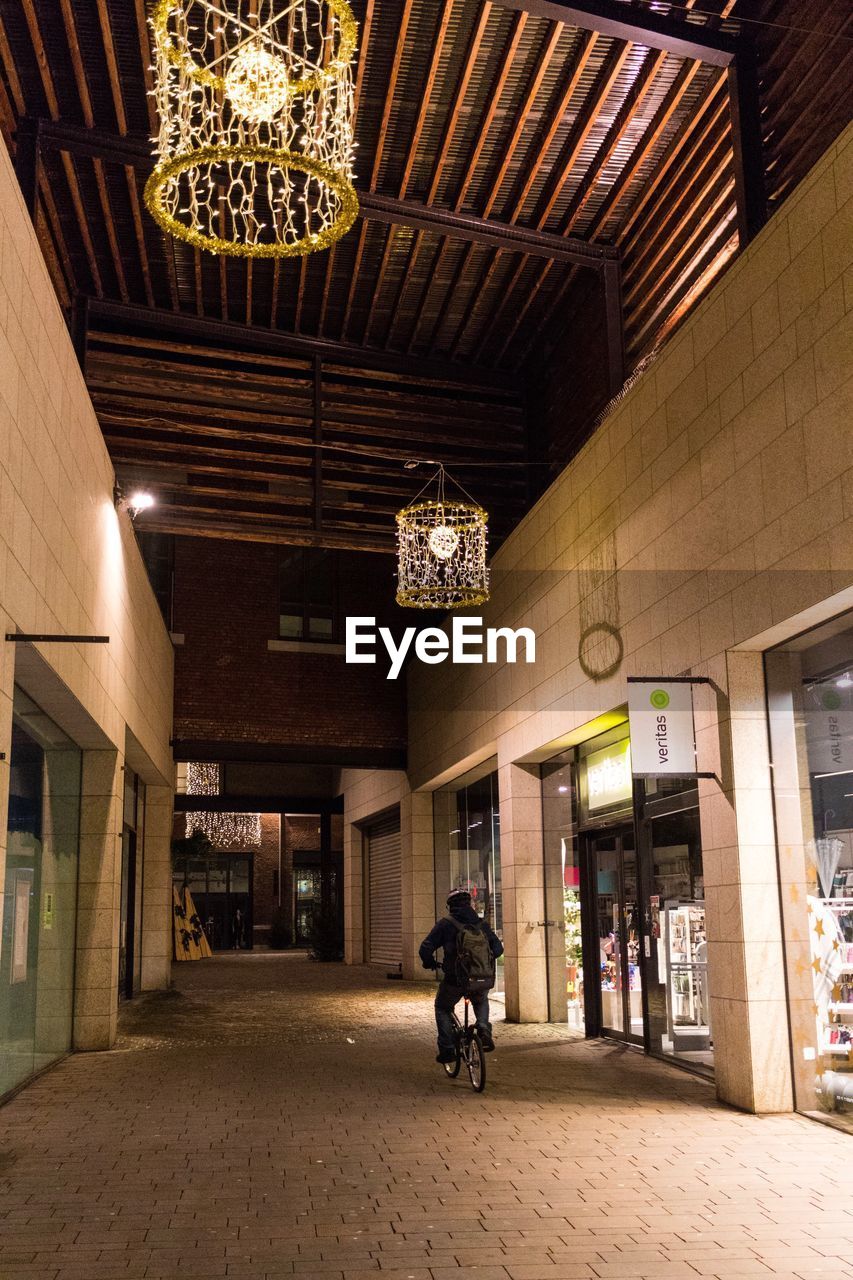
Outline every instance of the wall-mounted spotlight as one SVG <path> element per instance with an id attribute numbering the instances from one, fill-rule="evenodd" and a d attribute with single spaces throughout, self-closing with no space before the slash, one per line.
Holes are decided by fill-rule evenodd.
<path id="1" fill-rule="evenodd" d="M 143 511 L 149 509 L 155 505 L 157 499 L 148 491 L 137 487 L 127 492 L 117 483 L 114 487 L 114 502 L 117 510 L 127 510 L 132 522 Z"/>

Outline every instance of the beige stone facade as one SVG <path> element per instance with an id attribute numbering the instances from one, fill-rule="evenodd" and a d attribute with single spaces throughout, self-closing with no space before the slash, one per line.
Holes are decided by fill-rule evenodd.
<path id="1" fill-rule="evenodd" d="M 42 255 L 5 150 L 0 146 L 0 617 L 2 633 L 109 636 L 109 644 L 3 643 L 0 653 L 0 724 L 0 881 L 4 872 L 13 686 L 17 684 L 83 752 L 82 763 L 73 1043 L 78 1049 L 106 1049 L 114 1039 L 118 997 L 119 933 L 124 775 L 130 769 L 147 785 L 147 809 L 141 858 L 143 866 L 141 964 L 142 987 L 167 986 L 171 956 L 171 876 L 169 844 L 173 787 L 170 739 L 172 700 L 172 647 L 146 575 L 128 514 L 115 509 L 113 470 Z"/>
<path id="2" fill-rule="evenodd" d="M 748 1111 L 780 1111 L 793 1103 L 762 654 L 770 645 L 853 606 L 853 129 L 848 128 L 627 394 L 494 556 L 492 601 L 481 612 L 487 626 L 533 627 L 538 639 L 535 665 L 409 667 L 410 772 L 393 783 L 372 783 L 377 802 L 390 789 L 417 798 L 495 756 L 499 772 L 507 1015 L 524 1022 L 547 1018 L 541 809 L 535 764 L 597 732 L 626 708 L 628 675 L 703 676 L 713 682 L 696 693 L 698 768 L 716 775 L 699 784 L 718 1093 Z M 358 859 L 352 852 L 351 822 L 369 816 L 370 783 L 347 778 L 347 889 L 360 900 Z M 422 882 L 404 883 L 404 901 L 417 901 L 432 888 L 421 831 L 405 866 L 424 866 Z M 358 928 L 351 921 L 348 959 L 358 958 Z M 417 936 L 424 920 L 413 911 Z"/>

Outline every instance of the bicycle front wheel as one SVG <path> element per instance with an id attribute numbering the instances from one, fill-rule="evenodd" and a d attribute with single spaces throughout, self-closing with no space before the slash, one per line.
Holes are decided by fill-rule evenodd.
<path id="1" fill-rule="evenodd" d="M 477 1092 L 481 1092 L 485 1089 L 486 1077 L 486 1066 L 485 1055 L 478 1035 L 474 1034 L 468 1046 L 467 1063 L 472 1089 Z"/>

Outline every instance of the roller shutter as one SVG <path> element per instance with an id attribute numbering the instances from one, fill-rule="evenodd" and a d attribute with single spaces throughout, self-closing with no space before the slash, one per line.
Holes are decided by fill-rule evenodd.
<path id="1" fill-rule="evenodd" d="M 372 825 L 367 829 L 368 875 L 369 955 L 370 963 L 396 967 L 401 962 L 402 952 L 401 843 L 399 812 Z"/>

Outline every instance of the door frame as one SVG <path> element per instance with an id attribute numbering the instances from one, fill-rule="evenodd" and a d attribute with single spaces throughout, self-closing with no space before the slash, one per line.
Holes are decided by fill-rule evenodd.
<path id="1" fill-rule="evenodd" d="M 620 949 L 620 959 L 622 966 L 622 991 L 623 1033 L 604 1027 L 600 975 L 598 920 L 598 892 L 596 858 L 593 845 L 596 840 L 610 838 L 616 840 L 618 852 L 618 901 L 624 931 L 625 908 L 624 839 L 629 832 L 633 838 L 638 912 L 642 898 L 641 866 L 636 820 L 627 816 L 621 821 L 579 832 L 581 875 L 581 919 L 584 974 L 595 974 L 594 995 L 585 976 L 585 1034 L 587 1038 L 605 1038 L 643 1048 L 647 1048 L 647 1026 L 645 968 L 643 961 L 642 924 L 640 928 L 641 943 L 638 964 L 641 980 L 641 1003 L 643 1030 L 640 1036 L 631 1032 L 629 971 L 626 939 Z"/>

